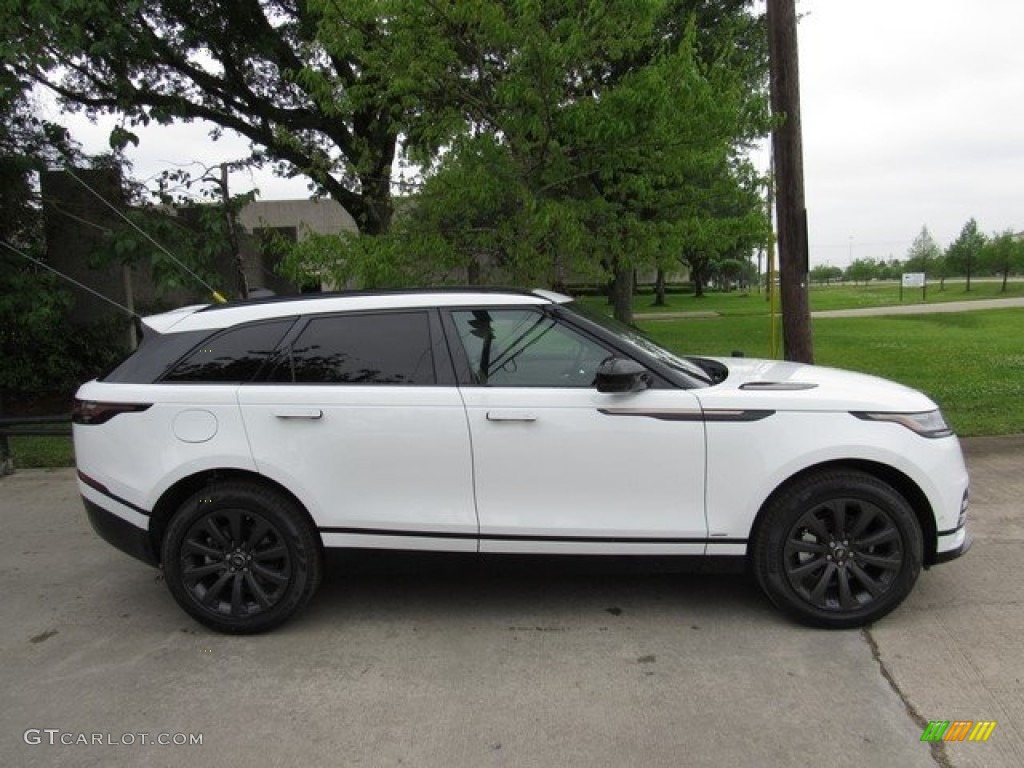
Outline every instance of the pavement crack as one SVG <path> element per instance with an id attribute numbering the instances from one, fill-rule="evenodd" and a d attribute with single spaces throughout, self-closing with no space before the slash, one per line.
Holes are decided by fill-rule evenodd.
<path id="1" fill-rule="evenodd" d="M 894 677 L 882 659 L 879 646 L 868 628 L 864 626 L 861 630 L 862 636 L 869 647 L 873 658 L 878 665 L 882 676 L 903 704 L 905 710 L 916 725 L 924 732 L 929 723 L 917 709 L 897 683 Z M 941 768 L 955 768 L 948 752 L 944 741 L 934 741 L 929 743 L 932 760 Z"/>

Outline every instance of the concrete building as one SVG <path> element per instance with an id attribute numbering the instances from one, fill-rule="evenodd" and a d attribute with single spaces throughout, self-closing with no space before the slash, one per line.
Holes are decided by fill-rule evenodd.
<path id="1" fill-rule="evenodd" d="M 118 172 L 114 169 L 76 170 L 73 176 L 63 171 L 46 172 L 41 177 L 48 261 L 55 269 L 117 303 L 145 313 L 190 303 L 211 301 L 208 289 L 181 269 L 181 287 L 161 289 L 153 278 L 153 264 L 144 260 L 127 266 L 109 251 L 109 232 L 129 226 L 114 209 L 123 213 L 130 211 Z M 355 222 L 342 206 L 333 200 L 254 201 L 245 207 L 238 217 L 242 263 L 250 289 L 269 289 L 278 294 L 294 294 L 312 287 L 296 285 L 275 271 L 282 255 L 264 246 L 270 233 L 295 243 L 309 233 L 331 234 L 356 230 Z M 75 299 L 70 318 L 72 323 L 91 323 L 119 316 L 115 308 L 89 292 L 67 284 Z M 212 287 L 230 295 L 238 282 L 235 265 L 229 254 L 214 258 Z M 163 211 L 186 227 L 195 226 L 202 206 L 179 209 L 168 208 Z"/>

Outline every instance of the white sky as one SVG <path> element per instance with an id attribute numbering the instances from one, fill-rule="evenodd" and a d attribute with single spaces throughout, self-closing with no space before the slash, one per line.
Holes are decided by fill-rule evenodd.
<path id="1" fill-rule="evenodd" d="M 812 264 L 847 265 L 849 257 L 902 258 L 924 224 L 943 247 L 953 240 L 969 217 L 975 217 L 983 231 L 1024 230 L 1024 201 L 1020 193 L 1024 169 L 1024 2 L 1015 0 L 798 0 L 801 86 L 806 191 Z M 197 160 L 209 165 L 246 156 L 246 141 L 227 137 L 212 143 L 203 124 L 138 130 L 142 145 L 129 151 L 136 178 L 147 179 L 167 168 Z M 259 187 L 261 199 L 308 197 L 306 181 L 278 179 L 268 172 L 232 174 L 233 192 Z M 74 116 L 67 123 L 87 152 L 104 151 L 112 120 L 95 125 Z"/>

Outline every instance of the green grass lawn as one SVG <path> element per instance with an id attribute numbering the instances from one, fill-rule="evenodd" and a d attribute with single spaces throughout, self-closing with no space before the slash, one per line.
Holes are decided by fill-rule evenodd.
<path id="1" fill-rule="evenodd" d="M 824 318 L 813 321 L 815 363 L 875 374 L 921 389 L 938 402 L 951 423 L 961 436 L 1024 433 L 1024 309 L 1006 309 L 958 313 L 852 318 Z M 728 355 L 736 349 L 751 357 L 768 356 L 770 345 L 768 317 L 736 314 L 716 318 L 642 321 L 638 324 L 655 339 L 682 354 Z"/>
<path id="2" fill-rule="evenodd" d="M 31 468 L 73 466 L 74 460 L 72 441 L 70 436 L 19 436 L 8 438 L 11 451 L 16 468 Z"/>
<path id="3" fill-rule="evenodd" d="M 971 291 L 967 292 L 963 280 L 946 280 L 945 290 L 939 290 L 938 283 L 929 284 L 924 302 L 920 290 L 905 290 L 902 303 L 900 299 L 900 286 L 896 283 L 870 283 L 866 285 L 813 285 L 810 292 L 811 310 L 844 309 L 922 303 L 934 303 L 1024 296 L 1024 280 L 1009 281 L 1006 292 L 1001 292 L 1001 281 L 972 281 Z M 726 293 L 714 291 L 699 299 L 691 293 L 669 293 L 666 307 L 653 307 L 654 295 L 648 292 L 638 295 L 634 301 L 634 311 L 638 314 L 653 312 L 714 312 L 725 315 L 759 315 L 768 313 L 768 303 L 765 293 L 745 293 L 737 291 Z M 595 307 L 606 307 L 608 302 L 602 297 L 586 297 L 582 301 Z"/>

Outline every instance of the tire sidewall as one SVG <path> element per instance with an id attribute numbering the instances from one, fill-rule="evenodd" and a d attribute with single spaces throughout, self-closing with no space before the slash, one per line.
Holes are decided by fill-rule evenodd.
<path id="1" fill-rule="evenodd" d="M 815 626 L 839 629 L 857 627 L 875 621 L 895 609 L 910 592 L 921 570 L 923 555 L 923 538 L 920 525 L 912 509 L 901 494 L 887 484 L 869 475 L 854 471 L 823 473 L 806 479 L 782 494 L 770 507 L 755 542 L 754 565 L 756 575 L 763 589 L 777 606 L 801 622 Z M 885 594 L 860 609 L 840 612 L 820 608 L 805 601 L 789 582 L 785 567 L 784 549 L 789 532 L 801 516 L 810 509 L 836 498 L 858 499 L 878 506 L 890 519 L 900 535 L 904 562 Z"/>
<path id="2" fill-rule="evenodd" d="M 198 492 L 183 503 L 168 525 L 162 544 L 162 564 L 168 588 L 179 606 L 199 622 L 217 631 L 236 634 L 248 634 L 266 631 L 283 623 L 308 601 L 319 582 L 320 566 L 320 551 L 309 524 L 291 500 L 270 490 L 245 483 L 230 483 L 208 487 Z M 287 549 L 290 562 L 290 577 L 282 597 L 267 610 L 246 617 L 234 617 L 210 610 L 198 602 L 182 579 L 181 564 L 181 548 L 187 534 L 201 518 L 228 509 L 243 510 L 261 516 L 278 530 Z"/>

